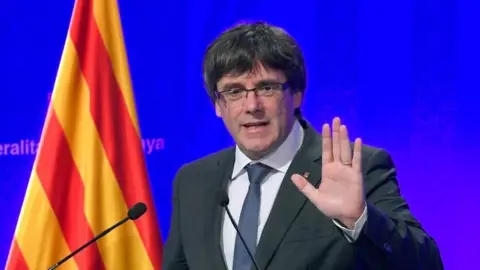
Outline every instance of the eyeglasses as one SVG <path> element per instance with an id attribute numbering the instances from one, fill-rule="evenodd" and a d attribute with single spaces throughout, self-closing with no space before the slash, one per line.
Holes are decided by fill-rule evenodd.
<path id="1" fill-rule="evenodd" d="M 251 89 L 237 88 L 232 88 L 221 91 L 217 93 L 227 101 L 233 102 L 238 101 L 247 96 L 248 92 L 255 92 L 256 96 L 263 97 L 271 97 L 278 93 L 282 92 L 289 87 L 288 83 L 287 82 L 283 83 L 271 83 L 261 84 L 256 87 Z"/>

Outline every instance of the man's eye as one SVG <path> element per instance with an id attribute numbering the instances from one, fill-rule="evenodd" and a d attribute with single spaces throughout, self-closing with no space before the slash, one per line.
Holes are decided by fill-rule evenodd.
<path id="1" fill-rule="evenodd" d="M 263 91 L 273 91 L 274 89 L 275 88 L 271 85 L 266 85 L 261 88 Z"/>
<path id="2" fill-rule="evenodd" d="M 237 95 L 241 94 L 242 92 L 242 90 L 240 89 L 232 89 L 228 90 L 227 94 L 230 95 L 234 96 Z"/>

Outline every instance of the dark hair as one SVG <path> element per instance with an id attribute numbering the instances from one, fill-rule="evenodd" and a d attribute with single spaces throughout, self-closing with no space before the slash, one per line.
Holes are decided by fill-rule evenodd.
<path id="1" fill-rule="evenodd" d="M 263 22 L 255 22 L 251 23 L 240 23 L 226 30 L 209 45 L 205 54 L 203 65 L 203 79 L 209 96 L 214 102 L 216 99 L 217 83 L 225 74 L 241 74 L 252 71 L 258 61 L 268 68 L 279 70 L 284 72 L 291 90 L 295 92 L 297 91 L 304 92 L 306 87 L 306 71 L 303 55 L 296 41 L 283 29 Z M 299 108 L 294 114 L 301 117 Z"/>

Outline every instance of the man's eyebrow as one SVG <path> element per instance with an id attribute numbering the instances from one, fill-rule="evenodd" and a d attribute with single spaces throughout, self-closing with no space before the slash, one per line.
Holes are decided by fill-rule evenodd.
<path id="1" fill-rule="evenodd" d="M 281 83 L 281 81 L 274 79 L 263 79 L 265 80 L 261 80 L 256 83 L 256 85 L 274 84 Z"/>
<path id="2" fill-rule="evenodd" d="M 222 86 L 222 89 L 237 88 L 245 88 L 245 85 L 241 83 L 237 82 L 233 82 L 231 83 L 227 83 Z M 280 83 L 280 81 L 279 80 L 271 79 L 262 79 L 264 80 L 260 80 L 254 84 L 257 86 L 276 83 Z"/>
<path id="3" fill-rule="evenodd" d="M 237 82 L 231 82 L 233 83 L 228 83 L 224 84 L 221 88 L 225 89 L 232 88 L 242 88 L 245 86 L 241 83 Z"/>

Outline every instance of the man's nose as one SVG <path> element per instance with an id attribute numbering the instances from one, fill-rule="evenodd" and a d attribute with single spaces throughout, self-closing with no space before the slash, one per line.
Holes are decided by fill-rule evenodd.
<path id="1" fill-rule="evenodd" d="M 262 106 L 260 100 L 254 91 L 248 91 L 246 94 L 245 101 L 245 105 L 248 112 L 255 112 L 261 110 Z"/>

